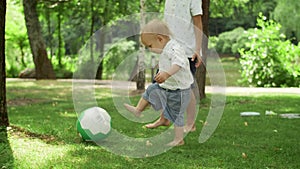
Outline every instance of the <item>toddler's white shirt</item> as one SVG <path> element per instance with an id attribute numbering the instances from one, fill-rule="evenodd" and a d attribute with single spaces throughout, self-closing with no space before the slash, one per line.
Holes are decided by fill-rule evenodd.
<path id="1" fill-rule="evenodd" d="M 159 57 L 159 71 L 163 71 L 166 72 L 170 69 L 173 64 L 175 64 L 181 67 L 181 69 L 170 77 L 163 83 L 159 84 L 160 86 L 164 88 L 173 90 L 180 89 L 185 89 L 189 88 L 194 81 L 193 76 L 190 70 L 189 61 L 185 53 L 183 48 L 176 40 L 172 39 L 165 45 L 165 46 L 160 56 Z"/>

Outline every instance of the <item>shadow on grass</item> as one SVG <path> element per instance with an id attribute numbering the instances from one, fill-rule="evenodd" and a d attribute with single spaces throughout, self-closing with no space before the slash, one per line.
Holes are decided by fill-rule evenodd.
<path id="1" fill-rule="evenodd" d="M 8 135 L 7 132 L 6 127 L 0 127 L 0 168 L 13 168 L 14 160 L 11 147 L 10 146 L 8 139 Z"/>

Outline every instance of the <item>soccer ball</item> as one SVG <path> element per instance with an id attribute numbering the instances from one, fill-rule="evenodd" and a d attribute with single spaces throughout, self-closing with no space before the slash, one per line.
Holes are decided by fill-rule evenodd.
<path id="1" fill-rule="evenodd" d="M 97 141 L 103 139 L 105 139 L 109 134 L 111 130 L 111 118 L 107 111 L 101 108 L 97 107 L 93 107 L 83 111 L 78 118 L 77 122 L 76 124 L 79 135 L 84 141 Z"/>

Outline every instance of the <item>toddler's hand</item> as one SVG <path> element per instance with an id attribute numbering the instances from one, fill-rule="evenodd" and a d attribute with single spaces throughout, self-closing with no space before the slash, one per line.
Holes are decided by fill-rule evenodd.
<path id="1" fill-rule="evenodd" d="M 157 73 L 155 77 L 155 81 L 158 83 L 162 83 L 166 81 L 164 80 L 167 80 L 170 76 L 168 73 L 164 72 L 161 72 Z"/>

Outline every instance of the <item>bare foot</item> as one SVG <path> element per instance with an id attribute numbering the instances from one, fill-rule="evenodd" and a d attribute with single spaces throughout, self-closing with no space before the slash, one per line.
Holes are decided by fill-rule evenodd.
<path id="1" fill-rule="evenodd" d="M 176 146 L 181 146 L 185 144 L 184 141 L 185 140 L 179 140 L 181 141 L 175 140 L 167 144 L 167 146 L 173 146 L 171 147 Z"/>
<path id="2" fill-rule="evenodd" d="M 135 116 L 140 117 L 141 115 L 141 111 L 140 111 L 135 107 L 125 103 L 124 106 L 128 111 L 132 112 Z"/>
<path id="3" fill-rule="evenodd" d="M 160 126 L 169 126 L 170 125 L 170 121 L 166 119 L 163 119 L 159 118 L 158 120 L 153 123 L 150 123 L 144 126 L 147 128 L 150 129 L 156 128 Z"/>
<path id="4" fill-rule="evenodd" d="M 184 132 L 186 133 L 191 132 L 195 132 L 196 131 L 196 127 L 194 123 L 192 126 L 187 125 L 185 126 L 184 127 Z"/>

